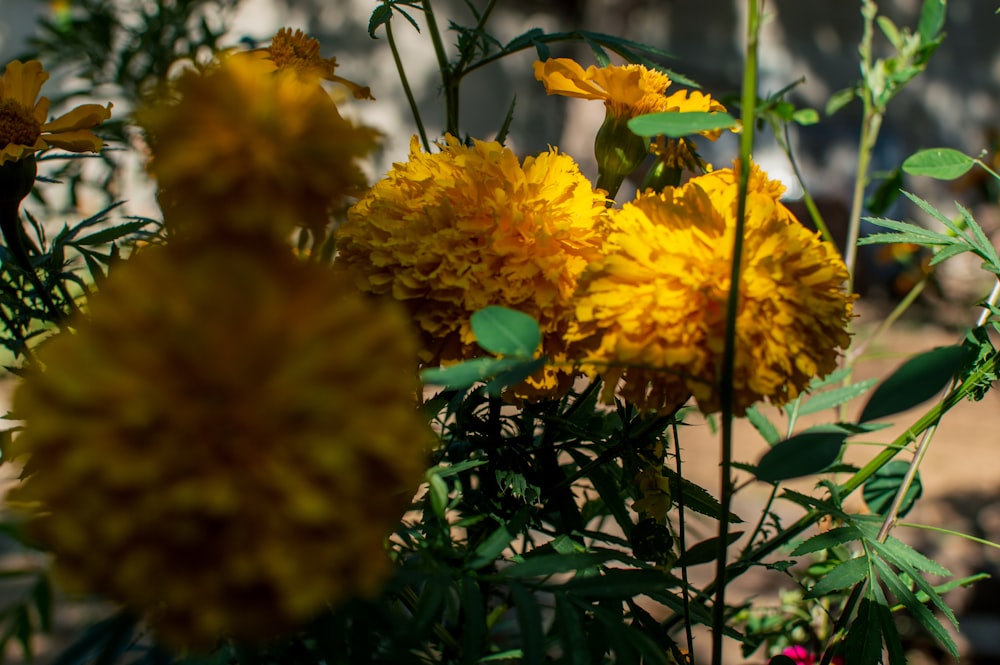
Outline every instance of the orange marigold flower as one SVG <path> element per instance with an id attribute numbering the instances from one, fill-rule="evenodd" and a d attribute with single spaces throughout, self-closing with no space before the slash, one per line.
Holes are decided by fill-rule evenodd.
<path id="1" fill-rule="evenodd" d="M 39 151 L 54 147 L 73 152 L 98 152 L 104 143 L 90 130 L 110 118 L 112 105 L 84 104 L 53 120 L 48 120 L 50 102 L 47 97 L 38 97 L 43 84 L 50 78 L 39 61 L 33 60 L 23 63 L 16 60 L 7 64 L 4 74 L 0 78 L 0 165 L 22 159 Z"/>
<path id="2" fill-rule="evenodd" d="M 149 136 L 153 157 L 149 168 L 161 187 L 160 198 L 168 231 L 196 237 L 217 234 L 256 234 L 286 240 L 297 225 L 320 230 L 329 222 L 331 209 L 341 209 L 368 187 L 360 162 L 378 146 L 379 132 L 353 123 L 339 115 L 335 103 L 319 86 L 304 84 L 295 71 L 271 70 L 260 60 L 231 57 L 204 73 L 186 72 L 176 84 L 177 103 L 162 103 L 140 110 L 137 117 Z"/>
<path id="3" fill-rule="evenodd" d="M 39 368 L 26 375 L 13 396 L 13 410 L 24 426 L 4 453 L 26 460 L 22 483 L 8 494 L 8 503 L 26 519 L 26 535 L 53 553 L 56 576 L 70 590 L 101 593 L 146 616 L 162 641 L 177 648 L 214 648 L 221 636 L 259 643 L 295 629 L 328 606 L 356 596 L 377 593 L 393 568 L 384 546 L 421 480 L 432 435 L 417 410 L 416 341 L 405 314 L 395 303 L 374 301 L 324 264 L 298 262 L 285 250 L 262 255 L 177 244 L 146 249 L 114 269 L 90 302 L 90 314 L 38 348 Z"/>
<path id="4" fill-rule="evenodd" d="M 285 26 L 276 33 L 268 47 L 254 50 L 244 54 L 259 58 L 276 70 L 292 70 L 304 78 L 323 79 L 341 84 L 350 89 L 355 98 L 374 100 L 369 87 L 358 84 L 335 74 L 337 66 L 336 57 L 324 58 L 320 55 L 319 41 L 300 30 L 293 31 Z"/>
<path id="5" fill-rule="evenodd" d="M 562 357 L 565 327 L 572 312 L 577 279 L 589 262 L 600 256 L 604 238 L 602 223 L 605 207 L 604 191 L 595 190 L 570 157 L 553 150 L 519 161 L 514 153 L 497 142 L 476 141 L 468 148 L 449 135 L 439 153 L 425 154 L 414 137 L 408 162 L 395 164 L 390 173 L 349 211 L 347 222 L 337 230 L 338 265 L 353 272 L 364 291 L 389 294 L 407 304 L 424 339 L 423 360 L 431 364 L 461 360 L 483 354 L 476 345 L 470 322 L 471 314 L 491 304 L 521 310 L 539 320 L 543 333 L 543 352 L 552 359 Z M 554 388 L 556 374 L 550 371 L 545 379 L 534 384 L 541 388 Z"/>
<path id="6" fill-rule="evenodd" d="M 694 178 L 681 187 L 640 194 L 633 202 L 609 213 L 610 232 L 607 255 L 592 264 L 581 278 L 576 321 L 571 336 L 608 382 L 608 391 L 619 385 L 621 396 L 644 408 L 672 411 L 693 395 L 703 413 L 720 409 L 718 386 L 723 351 L 738 189 L 737 176 L 730 168 Z M 796 397 L 814 377 L 826 375 L 836 367 L 838 352 L 851 342 L 845 328 L 851 317 L 853 296 L 843 292 L 848 273 L 835 247 L 801 225 L 779 201 L 784 188 L 754 165 L 749 185 L 739 306 L 736 324 L 735 410 L 740 415 L 755 402 L 764 398 L 779 406 Z"/>

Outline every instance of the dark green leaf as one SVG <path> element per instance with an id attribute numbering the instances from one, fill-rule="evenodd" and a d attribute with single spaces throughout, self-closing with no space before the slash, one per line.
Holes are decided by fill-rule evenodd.
<path id="1" fill-rule="evenodd" d="M 862 536 L 858 529 L 852 526 L 845 526 L 832 529 L 831 530 L 811 537 L 798 545 L 791 553 L 794 556 L 798 556 L 828 549 L 859 539 Z"/>
<path id="2" fill-rule="evenodd" d="M 392 14 L 392 10 L 389 4 L 379 4 L 373 11 L 370 17 L 368 25 L 368 33 L 372 39 L 377 39 L 376 32 L 377 28 L 391 20 Z"/>
<path id="3" fill-rule="evenodd" d="M 943 180 L 953 180 L 967 173 L 975 164 L 974 159 L 957 150 L 949 148 L 933 148 L 920 151 L 907 158 L 902 165 L 903 170 L 910 175 L 926 176 Z"/>
<path id="4" fill-rule="evenodd" d="M 878 386 L 866 405 L 860 417 L 859 422 L 871 421 L 908 410 L 937 395 L 974 355 L 968 348 L 960 345 L 945 347 L 939 347 L 910 359 Z"/>
<path id="5" fill-rule="evenodd" d="M 546 362 L 546 358 L 539 358 L 532 360 L 522 360 L 516 365 L 495 375 L 492 379 L 487 382 L 486 389 L 487 394 L 496 397 L 500 395 L 504 388 L 519 384 L 537 372 L 545 366 Z"/>
<path id="6" fill-rule="evenodd" d="M 884 516 L 891 505 L 910 465 L 903 461 L 891 461 L 879 469 L 863 486 L 863 498 L 869 509 L 875 514 Z M 904 516 L 912 507 L 914 503 L 922 494 L 922 485 L 918 473 L 909 487 L 898 512 L 899 517 Z"/>
<path id="7" fill-rule="evenodd" d="M 737 126 L 737 122 L 731 115 L 721 112 L 661 112 L 635 117 L 628 121 L 628 128 L 638 136 L 651 137 L 662 135 L 673 138 L 678 138 L 698 133 L 733 128 Z"/>
<path id="8" fill-rule="evenodd" d="M 697 565 L 716 560 L 719 550 L 718 544 L 719 540 L 718 536 L 701 541 L 686 550 L 676 562 L 675 566 L 680 567 Z M 727 534 L 727 542 L 730 546 L 743 535 L 744 531 L 736 531 Z"/>
<path id="9" fill-rule="evenodd" d="M 463 615 L 462 630 L 462 642 L 463 664 L 471 665 L 477 662 L 487 630 L 484 599 L 477 581 L 470 577 L 464 577 L 460 582 Z"/>
<path id="10" fill-rule="evenodd" d="M 615 598 L 622 599 L 657 591 L 676 585 L 676 579 L 659 571 L 650 569 L 609 569 L 603 575 L 569 580 L 560 584 L 559 588 L 578 596 L 588 598 Z"/>
<path id="11" fill-rule="evenodd" d="M 874 615 L 878 620 L 889 657 L 889 665 L 906 665 L 907 661 L 902 648 L 902 643 L 895 624 L 891 610 L 880 586 L 874 584 L 873 589 L 876 596 L 876 602 L 874 606 Z"/>
<path id="12" fill-rule="evenodd" d="M 581 613 L 574 604 L 568 601 L 564 594 L 557 594 L 555 595 L 556 609 L 555 621 L 560 633 L 564 655 L 563 660 L 570 665 L 588 665 L 592 662 L 587 645 L 586 634 Z"/>
<path id="13" fill-rule="evenodd" d="M 601 551 L 599 552 L 585 552 L 565 554 L 548 554 L 530 557 L 521 562 L 504 568 L 500 573 L 501 577 L 520 578 L 548 577 L 555 574 L 573 572 L 595 568 L 611 560 L 629 560 L 627 553 L 612 551 Z"/>
<path id="14" fill-rule="evenodd" d="M 515 537 L 506 524 L 500 526 L 475 549 L 475 558 L 468 563 L 469 568 L 474 569 L 481 568 L 495 561 L 498 556 L 508 547 Z"/>
<path id="15" fill-rule="evenodd" d="M 689 509 L 717 520 L 722 519 L 721 504 L 713 495 L 703 488 L 685 478 L 679 478 L 673 469 L 665 467 L 662 474 L 670 481 L 671 494 L 675 502 L 683 501 L 685 509 Z M 743 519 L 731 512 L 728 517 L 730 523 L 742 523 Z"/>
<path id="16" fill-rule="evenodd" d="M 878 623 L 873 601 L 868 598 L 864 598 L 860 601 L 857 613 L 849 628 L 845 643 L 845 661 L 853 665 L 877 665 L 881 664 L 882 646 L 882 633 L 880 624 Z"/>
<path id="17" fill-rule="evenodd" d="M 524 654 L 524 661 L 528 663 L 542 663 L 545 659 L 545 649 L 541 611 L 533 594 L 521 584 L 514 582 L 510 586 L 510 591 L 518 617 L 521 643 Z"/>
<path id="18" fill-rule="evenodd" d="M 478 358 L 441 368 L 431 368 L 421 371 L 421 378 L 424 383 L 431 385 L 441 385 L 451 389 L 465 389 L 476 383 L 521 366 L 525 364 L 532 364 L 536 361 L 516 358 Z"/>
<path id="19" fill-rule="evenodd" d="M 521 312 L 500 306 L 490 306 L 474 313 L 470 321 L 473 332 L 480 347 L 491 353 L 518 358 L 532 358 L 541 341 L 541 333 L 538 323 L 530 316 Z"/>
<path id="20" fill-rule="evenodd" d="M 78 239 L 68 244 L 72 246 L 82 245 L 86 246 L 101 245 L 118 240 L 139 231 L 144 227 L 148 225 L 148 221 L 142 220 L 129 222 L 104 229 Z"/>
<path id="21" fill-rule="evenodd" d="M 809 598 L 818 598 L 833 592 L 850 588 L 866 578 L 870 571 L 869 561 L 867 557 L 863 556 L 844 561 L 832 569 L 813 586 L 805 596 Z"/>
<path id="22" fill-rule="evenodd" d="M 755 473 L 758 479 L 768 482 L 775 482 L 818 473 L 836 461 L 847 435 L 841 431 L 807 431 L 780 442 L 766 452 L 759 462 Z"/>

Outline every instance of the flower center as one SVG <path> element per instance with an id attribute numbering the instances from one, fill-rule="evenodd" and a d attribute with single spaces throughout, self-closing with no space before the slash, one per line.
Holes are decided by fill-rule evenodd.
<path id="1" fill-rule="evenodd" d="M 41 125 L 35 118 L 32 110 L 15 100 L 7 98 L 0 101 L 0 149 L 11 144 L 28 146 L 30 147 L 34 145 L 41 133 Z"/>
<path id="2" fill-rule="evenodd" d="M 268 50 L 275 65 L 280 68 L 293 68 L 304 72 L 316 70 L 321 74 L 332 74 L 331 63 L 321 57 L 319 41 L 307 36 L 301 30 L 297 30 L 293 33 L 287 28 L 279 31 L 275 36 Z"/>

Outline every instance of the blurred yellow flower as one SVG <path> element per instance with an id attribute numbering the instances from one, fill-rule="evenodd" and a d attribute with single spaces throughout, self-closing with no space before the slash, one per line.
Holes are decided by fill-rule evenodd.
<path id="1" fill-rule="evenodd" d="M 50 102 L 47 97 L 38 97 L 43 84 L 50 78 L 39 61 L 20 62 L 16 60 L 7 64 L 4 74 L 0 78 L 0 165 L 22 159 L 39 151 L 54 147 L 73 152 L 98 152 L 104 143 L 90 130 L 110 118 L 112 105 L 84 104 L 53 120 L 48 120 Z"/>
<path id="2" fill-rule="evenodd" d="M 268 47 L 247 52 L 243 54 L 258 58 L 269 64 L 272 69 L 281 70 L 293 70 L 304 78 L 323 79 L 341 84 L 350 89 L 355 98 L 374 100 L 369 87 L 358 84 L 335 74 L 337 63 L 336 58 L 323 58 L 320 54 L 319 41 L 298 30 L 293 31 L 288 27 L 279 29 Z"/>
<path id="3" fill-rule="evenodd" d="M 424 153 L 414 137 L 408 162 L 395 164 L 389 174 L 349 211 L 347 222 L 337 230 L 338 265 L 352 272 L 364 291 L 389 294 L 407 304 L 424 339 L 423 361 L 433 364 L 484 355 L 474 344 L 470 315 L 491 304 L 521 310 L 539 320 L 543 333 L 543 354 L 560 359 L 578 277 L 589 262 L 600 256 L 605 236 L 602 224 L 605 207 L 604 191 L 595 190 L 570 157 L 553 150 L 519 161 L 514 153 L 497 142 L 476 141 L 468 148 L 449 135 L 438 153 Z M 550 371 L 544 380 L 536 378 L 535 386 L 542 389 L 555 388 L 557 373 Z"/>
<path id="4" fill-rule="evenodd" d="M 720 409 L 718 390 L 736 217 L 737 177 L 729 168 L 691 179 L 685 186 L 642 194 L 621 209 L 609 211 L 611 230 L 606 256 L 592 264 L 580 281 L 577 318 L 571 337 L 608 383 L 605 390 L 619 389 L 621 396 L 644 408 L 672 411 L 693 395 L 703 413 Z M 736 330 L 735 408 L 738 415 L 764 397 L 779 406 L 796 397 L 812 378 L 830 373 L 836 365 L 839 350 L 849 346 L 848 326 L 854 297 L 843 292 L 848 273 L 836 249 L 802 226 L 779 201 L 784 188 L 754 165 L 749 186 L 744 256 Z"/>
<path id="5" fill-rule="evenodd" d="M 416 344 L 407 317 L 395 303 L 374 301 L 325 265 L 297 262 L 288 251 L 255 256 L 224 249 L 191 252 L 188 244 L 147 248 L 115 269 L 91 301 L 91 314 L 38 348 L 40 370 L 30 372 L 15 391 L 12 409 L 25 426 L 5 452 L 26 461 L 22 483 L 9 494 L 8 503 L 25 517 L 28 536 L 53 553 L 56 575 L 71 590 L 102 593 L 147 617 L 163 642 L 181 648 L 212 648 L 221 635 L 251 642 L 264 642 L 354 595 L 377 593 L 392 567 L 384 546 L 421 480 L 432 435 L 417 410 Z"/>
<path id="6" fill-rule="evenodd" d="M 333 100 L 318 86 L 305 84 L 294 70 L 275 70 L 259 59 L 230 57 L 204 74 L 186 72 L 176 84 L 177 102 L 147 106 L 136 115 L 151 142 L 152 158 L 149 168 L 158 181 L 167 231 L 190 236 L 253 234 L 286 240 L 297 225 L 320 230 L 329 223 L 331 209 L 343 209 L 350 198 L 362 194 L 368 184 L 359 163 L 378 146 L 378 131 L 354 124 L 340 116 Z"/>

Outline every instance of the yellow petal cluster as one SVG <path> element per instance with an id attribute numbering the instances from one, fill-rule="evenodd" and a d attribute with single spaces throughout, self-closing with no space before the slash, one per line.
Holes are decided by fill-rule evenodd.
<path id="1" fill-rule="evenodd" d="M 336 58 L 322 58 L 318 40 L 298 30 L 293 31 L 288 27 L 279 29 L 268 47 L 247 52 L 239 55 L 258 58 L 266 62 L 271 70 L 292 70 L 304 79 L 322 79 L 341 84 L 350 89 L 355 98 L 374 100 L 369 87 L 358 84 L 335 74 L 337 63 Z"/>
<path id="2" fill-rule="evenodd" d="M 161 640 L 176 647 L 210 648 L 221 635 L 252 642 L 265 641 L 352 595 L 376 593 L 392 568 L 383 546 L 421 479 L 431 434 L 417 412 L 416 343 L 404 312 L 396 303 L 373 301 L 328 267 L 275 253 L 269 260 L 229 249 L 190 251 L 185 245 L 145 249 L 115 269 L 91 301 L 91 312 L 37 350 L 42 370 L 29 373 L 13 395 L 13 410 L 25 425 L 6 452 L 26 462 L 23 481 L 7 499 L 27 520 L 26 533 L 53 554 L 56 574 L 72 590 L 102 593 L 147 616 Z"/>
<path id="3" fill-rule="evenodd" d="M 476 346 L 470 323 L 471 314 L 489 305 L 500 305 L 526 312 L 541 323 L 544 354 L 559 358 L 564 344 L 563 332 L 572 312 L 577 279 L 589 262 L 599 257 L 604 240 L 605 192 L 594 189 L 570 157 L 552 150 L 522 160 L 497 142 L 476 141 L 468 147 L 449 135 L 438 153 L 423 153 L 414 137 L 408 162 L 395 164 L 389 174 L 349 211 L 347 221 L 337 231 L 338 265 L 352 272 L 364 291 L 391 295 L 407 304 L 424 339 L 423 359 L 429 363 L 456 361 L 483 354 Z"/>
<path id="4" fill-rule="evenodd" d="M 46 97 L 39 97 L 42 86 L 50 77 L 38 60 L 23 62 L 15 60 L 7 64 L 4 73 L 0 78 L 0 166 L 6 163 L 21 160 L 39 151 L 54 147 L 73 152 L 98 152 L 104 143 L 90 130 L 110 118 L 112 105 L 84 104 L 55 119 L 49 120 L 50 100 Z"/>
<path id="5" fill-rule="evenodd" d="M 617 384 L 621 396 L 644 408 L 672 411 L 693 395 L 703 413 L 720 410 L 718 385 L 723 352 L 738 190 L 737 176 L 732 169 L 721 169 L 658 194 L 648 190 L 620 209 L 609 212 L 610 233 L 607 255 L 591 265 L 581 279 L 573 337 L 614 390 Z M 850 344 L 846 327 L 851 317 L 853 297 L 843 291 L 848 274 L 836 248 L 802 226 L 779 201 L 784 188 L 754 165 L 750 179 L 739 304 L 736 325 L 735 410 L 739 415 L 761 398 L 779 406 L 796 397 L 813 378 L 834 370 L 839 351 Z"/>
<path id="6" fill-rule="evenodd" d="M 379 134 L 371 128 L 357 125 L 341 117 L 333 100 L 320 86 L 305 83 L 294 69 L 275 69 L 259 59 L 230 57 L 205 73 L 187 72 L 176 84 L 177 103 L 159 103 L 141 110 L 137 118 L 146 131 L 152 148 L 151 173 L 157 178 L 167 229 L 176 234 L 195 236 L 251 233 L 285 240 L 298 225 L 320 230 L 330 221 L 330 210 L 346 206 L 348 198 L 358 196 L 368 186 L 360 162 L 377 147 Z"/>

